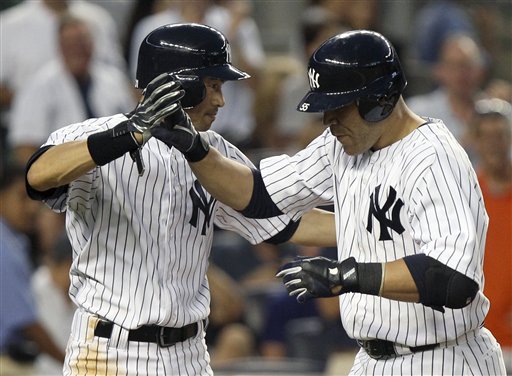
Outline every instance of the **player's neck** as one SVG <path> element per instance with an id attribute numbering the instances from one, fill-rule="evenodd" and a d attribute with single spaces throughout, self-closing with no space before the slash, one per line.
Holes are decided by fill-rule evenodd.
<path id="1" fill-rule="evenodd" d="M 402 98 L 400 99 L 392 113 L 385 121 L 384 127 L 386 130 L 382 137 L 373 149 L 377 150 L 393 144 L 401 140 L 406 137 L 422 124 L 424 123 L 424 119 L 423 119 L 411 111 L 406 105 Z"/>

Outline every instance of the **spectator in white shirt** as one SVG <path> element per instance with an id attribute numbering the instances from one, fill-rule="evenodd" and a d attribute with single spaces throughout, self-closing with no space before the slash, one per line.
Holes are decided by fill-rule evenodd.
<path id="1" fill-rule="evenodd" d="M 134 107 L 135 101 L 134 92 L 125 74 L 116 67 L 93 60 L 93 39 L 89 28 L 85 21 L 70 15 L 62 16 L 58 34 L 60 58 L 45 64 L 18 93 L 13 104 L 9 141 L 16 157 L 20 162 L 24 162 L 44 141 L 49 133 L 65 125 L 82 121 L 87 118 L 106 116 L 121 112 L 129 112 Z"/>

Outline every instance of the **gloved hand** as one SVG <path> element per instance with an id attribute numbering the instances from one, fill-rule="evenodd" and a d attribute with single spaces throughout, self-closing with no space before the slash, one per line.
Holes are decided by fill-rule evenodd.
<path id="1" fill-rule="evenodd" d="M 346 292 L 358 292 L 359 286 L 357 263 L 353 257 L 351 257 L 341 262 L 323 257 L 299 257 L 293 261 L 282 266 L 276 276 L 283 278 L 283 282 L 290 296 L 296 296 L 297 302 L 302 303 L 313 298 L 324 297 L 330 297 L 342 294 Z"/>
<path id="2" fill-rule="evenodd" d="M 185 93 L 180 84 L 172 75 L 164 73 L 151 81 L 146 88 L 140 101 L 134 111 L 127 115 L 128 120 L 124 121 L 112 128 L 89 136 L 87 140 L 88 149 L 93 160 L 99 167 L 116 159 L 129 152 L 132 159 L 136 162 L 139 175 L 144 174 L 144 166 L 139 148 L 151 137 L 150 129 L 160 124 L 163 120 L 182 107 L 179 102 Z M 133 133 L 142 134 L 142 144 L 137 140 Z"/>
<path id="3" fill-rule="evenodd" d="M 167 73 L 163 73 L 152 80 L 144 90 L 142 98 L 135 109 L 128 115 L 129 121 L 129 130 L 143 134 L 143 145 L 151 136 L 150 129 L 159 124 L 167 117 L 176 111 L 180 108 L 180 100 L 184 97 L 185 93 L 179 81 L 173 76 Z"/>
<path id="4" fill-rule="evenodd" d="M 151 135 L 163 142 L 170 147 L 174 147 L 182 153 L 188 161 L 193 162 L 199 161 L 205 157 L 209 150 L 209 144 L 201 137 L 200 133 L 196 131 L 189 117 L 180 106 L 177 110 L 165 119 L 159 126 L 150 128 Z"/>

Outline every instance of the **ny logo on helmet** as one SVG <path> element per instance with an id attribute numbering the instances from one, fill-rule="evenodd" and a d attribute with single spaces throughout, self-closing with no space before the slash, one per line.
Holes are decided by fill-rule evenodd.
<path id="1" fill-rule="evenodd" d="M 320 86 L 318 81 L 319 79 L 319 74 L 313 69 L 315 68 L 310 68 L 308 72 L 309 80 L 310 85 L 311 89 L 319 88 Z"/>

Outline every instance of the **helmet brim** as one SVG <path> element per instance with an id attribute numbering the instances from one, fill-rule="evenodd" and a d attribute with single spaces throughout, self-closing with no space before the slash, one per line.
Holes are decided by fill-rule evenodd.
<path id="1" fill-rule="evenodd" d="M 301 112 L 324 112 L 343 107 L 355 101 L 360 94 L 356 92 L 334 93 L 329 93 L 309 91 L 297 105 L 297 110 Z"/>
<path id="2" fill-rule="evenodd" d="M 247 79 L 251 77 L 248 73 L 245 72 L 236 68 L 230 64 L 223 64 L 214 66 L 206 67 L 194 70 L 197 74 L 203 77 L 208 77 L 220 79 L 224 81 L 231 81 Z"/>

